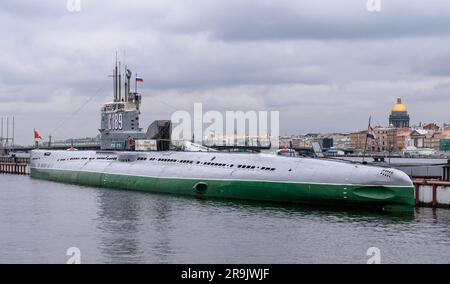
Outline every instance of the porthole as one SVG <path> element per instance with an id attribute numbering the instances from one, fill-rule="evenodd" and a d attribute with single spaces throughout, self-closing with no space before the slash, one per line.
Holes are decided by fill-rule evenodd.
<path id="1" fill-rule="evenodd" d="M 208 185 L 206 183 L 200 182 L 194 185 L 194 189 L 197 193 L 202 194 L 206 193 L 207 189 L 208 189 Z"/>

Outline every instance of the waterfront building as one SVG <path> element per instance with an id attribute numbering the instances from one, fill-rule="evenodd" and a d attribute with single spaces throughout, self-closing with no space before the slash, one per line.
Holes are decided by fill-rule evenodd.
<path id="1" fill-rule="evenodd" d="M 413 146 L 417 148 L 425 148 L 425 139 L 428 133 L 428 131 L 423 129 L 415 129 L 411 134 L 412 146 Z"/>
<path id="2" fill-rule="evenodd" d="M 397 128 L 408 128 L 410 125 L 410 119 L 409 114 L 408 114 L 406 105 L 402 103 L 402 101 L 400 97 L 397 98 L 397 102 L 392 108 L 391 114 L 389 117 L 389 125 L 392 125 Z"/>
<path id="3" fill-rule="evenodd" d="M 300 135 L 294 135 L 292 136 L 288 136 L 280 137 L 279 143 L 281 148 L 292 148 L 296 149 L 303 148 L 312 148 L 312 139 L 311 137 L 307 137 Z"/>
<path id="4" fill-rule="evenodd" d="M 371 146 L 372 151 L 375 152 L 388 152 L 397 151 L 396 146 L 396 139 L 397 129 L 392 127 L 375 127 L 374 131 L 376 138 L 373 142 Z"/>
<path id="5" fill-rule="evenodd" d="M 442 132 L 438 131 L 434 132 L 435 131 L 428 131 L 428 132 L 425 137 L 424 142 L 424 146 L 425 148 L 434 149 L 435 151 L 439 151 L 440 149 L 440 143 Z"/>
<path id="6" fill-rule="evenodd" d="M 450 152 L 450 129 L 446 130 L 445 130 L 441 133 L 440 146 L 440 151 L 446 152 Z"/>
<path id="7" fill-rule="evenodd" d="M 439 132 L 440 131 L 440 127 L 435 123 L 428 123 L 423 125 L 423 129 L 435 132 Z"/>
<path id="8" fill-rule="evenodd" d="M 444 139 L 450 139 L 450 129 L 446 130 L 444 130 L 441 134 L 441 138 Z"/>
<path id="9" fill-rule="evenodd" d="M 405 147 L 405 143 L 404 140 L 400 141 L 398 140 L 403 138 L 407 138 L 409 133 L 402 129 L 400 130 L 396 128 L 392 127 L 384 127 L 378 126 L 373 129 L 373 133 L 375 134 L 375 139 L 368 139 L 367 142 L 366 152 L 395 152 Z M 367 131 L 366 130 L 362 131 L 356 132 L 349 134 L 349 138 L 351 147 L 356 151 L 363 152 L 366 145 L 366 141 Z M 398 138 L 398 133 L 402 133 L 402 138 Z"/>
<path id="10" fill-rule="evenodd" d="M 322 148 L 325 149 L 329 149 L 334 147 L 334 142 L 333 138 L 328 137 L 321 139 L 322 143 Z"/>
<path id="11" fill-rule="evenodd" d="M 412 142 L 410 146 L 413 146 L 417 148 L 425 148 L 432 149 L 436 151 L 440 151 L 440 141 L 442 137 L 442 133 L 436 123 L 423 124 L 421 123 L 411 134 L 411 138 Z"/>
<path id="12" fill-rule="evenodd" d="M 440 142 L 440 151 L 445 152 L 450 152 L 450 139 L 441 139 Z"/>
<path id="13" fill-rule="evenodd" d="M 413 131 L 412 129 L 408 128 L 398 128 L 397 130 L 396 128 L 395 144 L 395 148 L 397 151 L 401 151 L 405 149 L 408 146 L 413 146 L 409 144 L 408 145 L 408 141 L 411 141 L 411 134 Z"/>
<path id="14" fill-rule="evenodd" d="M 367 130 L 364 130 L 362 131 L 351 133 L 349 135 L 350 144 L 354 151 L 364 152 L 364 146 L 365 148 L 367 134 Z"/>
<path id="15" fill-rule="evenodd" d="M 352 148 L 352 146 L 350 140 L 349 134 L 339 133 L 333 133 L 335 134 L 330 134 L 328 137 L 332 139 L 333 139 L 333 147 L 337 148 L 338 149 L 347 149 Z"/>

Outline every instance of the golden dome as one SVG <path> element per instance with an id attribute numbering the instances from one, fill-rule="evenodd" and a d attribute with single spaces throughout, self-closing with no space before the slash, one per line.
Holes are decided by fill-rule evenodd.
<path id="1" fill-rule="evenodd" d="M 397 102 L 392 108 L 392 112 L 407 112 L 407 108 L 405 104 L 403 104 L 400 97 L 398 99 L 397 97 Z"/>

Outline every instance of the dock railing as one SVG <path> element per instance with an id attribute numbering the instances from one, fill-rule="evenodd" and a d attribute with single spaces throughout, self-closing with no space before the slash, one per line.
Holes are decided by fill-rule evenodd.
<path id="1" fill-rule="evenodd" d="M 30 162 L 30 158 L 17 157 L 13 157 L 7 156 L 9 157 L 0 157 L 0 173 L 12 174 L 23 175 L 28 175 L 30 172 L 29 166 Z"/>
<path id="2" fill-rule="evenodd" d="M 426 207 L 439 208 L 437 207 L 446 208 L 450 208 L 450 181 L 431 180 L 427 180 L 414 180 L 415 192 L 415 202 L 417 207 Z"/>

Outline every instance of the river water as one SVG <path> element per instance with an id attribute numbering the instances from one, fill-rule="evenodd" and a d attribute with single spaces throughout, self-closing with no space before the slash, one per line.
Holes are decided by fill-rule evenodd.
<path id="1" fill-rule="evenodd" d="M 22 176 L 0 175 L 0 263 L 65 263 L 70 257 L 66 255 L 67 248 L 76 247 L 81 251 L 81 263 L 337 263 L 366 263 L 369 258 L 366 253 L 371 246 L 380 249 L 381 263 L 450 263 L 450 210 L 444 209 L 435 210 L 424 208 L 405 214 L 392 214 L 360 211 L 233 201 L 209 200 L 176 196 L 84 187 L 37 180 Z"/>

